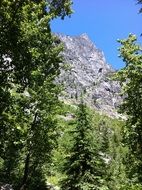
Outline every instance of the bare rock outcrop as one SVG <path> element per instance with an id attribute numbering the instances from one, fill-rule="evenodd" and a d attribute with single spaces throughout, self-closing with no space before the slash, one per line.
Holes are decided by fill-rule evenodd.
<path id="1" fill-rule="evenodd" d="M 69 69 L 67 70 L 62 69 L 59 79 L 58 77 L 58 82 L 63 83 L 65 89 L 65 93 L 63 98 L 69 101 L 77 101 L 81 94 L 84 94 L 85 101 L 89 106 L 93 107 L 101 112 L 105 113 L 110 116 L 115 117 L 119 117 L 117 110 L 118 106 L 122 100 L 122 97 L 119 95 L 120 91 L 120 87 L 119 82 L 111 80 L 111 77 L 114 72 L 117 72 L 106 62 L 105 58 L 104 53 L 100 50 L 94 45 L 86 34 L 83 34 L 79 36 L 70 36 L 58 34 L 59 39 L 64 45 L 64 50 L 63 55 L 65 60 L 64 64 L 68 65 Z"/>

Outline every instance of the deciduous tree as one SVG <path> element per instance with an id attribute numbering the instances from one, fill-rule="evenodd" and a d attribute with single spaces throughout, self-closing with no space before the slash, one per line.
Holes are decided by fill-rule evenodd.
<path id="1" fill-rule="evenodd" d="M 35 1 L 26 0 L 22 1 L 18 0 L 14 1 L 6 0 L 2 0 L 0 8 L 0 75 L 1 79 L 0 83 L 0 148 L 2 164 L 1 173 L 1 180 L 22 188 L 35 189 L 31 185 L 36 177 L 35 173 L 40 173 L 39 179 L 42 178 L 43 168 L 46 163 L 50 162 L 51 152 L 54 146 L 54 141 L 57 134 L 56 129 L 56 117 L 55 117 L 59 103 L 58 98 L 59 89 L 57 85 L 54 81 L 60 72 L 60 64 L 62 61 L 60 54 L 62 47 L 56 44 L 56 37 L 51 33 L 50 24 L 51 20 L 57 17 L 63 17 L 71 13 L 70 4 L 71 6 L 71 0 L 59 1 L 51 1 L 39 0 Z"/>
<path id="2" fill-rule="evenodd" d="M 129 147 L 130 152 L 129 157 L 128 163 L 129 167 L 129 177 L 134 178 L 132 179 L 138 180 L 138 182 L 142 183 L 142 163 L 141 159 L 142 155 L 142 47 L 136 43 L 137 39 L 135 35 L 130 34 L 128 38 L 128 39 L 118 41 L 120 42 L 122 46 L 120 48 L 120 55 L 125 63 L 126 63 L 126 66 L 118 72 L 118 77 L 120 80 L 123 88 L 123 92 L 124 98 L 121 108 L 122 113 L 126 114 L 127 119 L 125 129 L 124 127 L 125 141 Z"/>

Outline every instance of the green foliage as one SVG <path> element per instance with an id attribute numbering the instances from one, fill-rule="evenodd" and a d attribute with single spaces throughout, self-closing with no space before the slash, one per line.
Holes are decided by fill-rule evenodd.
<path id="1" fill-rule="evenodd" d="M 63 20 L 65 16 L 68 15 L 70 16 L 72 14 L 72 10 L 70 8 L 72 4 L 72 1 L 68 0 L 59 0 L 61 1 L 55 0 L 47 0 L 49 7 L 49 13 L 55 18 L 58 16 L 60 16 Z"/>
<path id="2" fill-rule="evenodd" d="M 113 132 L 115 133 L 110 136 L 109 145 L 109 150 L 110 162 L 108 163 L 107 178 L 107 184 L 109 188 L 109 190 L 114 190 L 112 189 L 119 190 L 126 184 L 127 180 L 125 163 L 126 156 L 128 151 L 127 147 L 124 147 L 123 143 L 122 145 L 122 135 L 119 134 L 120 130 L 117 128 L 118 129 Z"/>
<path id="3" fill-rule="evenodd" d="M 122 130 L 123 122 L 116 119 L 113 119 L 106 116 L 99 116 L 98 124 L 97 122 L 96 122 L 99 130 L 97 130 L 99 135 L 99 141 L 101 153 L 106 165 L 106 172 L 104 177 L 105 181 L 104 187 L 100 189 L 118 190 L 121 189 L 126 182 L 127 180 L 124 161 L 125 161 L 128 150 L 128 148 L 124 146 L 124 144 L 122 142 Z M 96 116 L 95 114 L 94 118 Z"/>
<path id="4" fill-rule="evenodd" d="M 138 4 L 142 4 L 142 0 L 137 0 Z M 141 13 L 142 13 L 142 8 L 138 11 Z"/>
<path id="5" fill-rule="evenodd" d="M 137 44 L 136 43 L 136 36 L 131 34 L 130 34 L 128 38 L 128 39 L 118 41 L 120 42 L 122 46 L 120 48 L 120 55 L 125 63 L 126 63 L 126 66 L 118 72 L 117 77 L 121 82 L 123 89 L 124 100 L 122 105 L 121 108 L 121 112 L 126 114 L 127 116 L 126 126 L 124 128 L 124 140 L 125 142 L 128 146 L 130 151 L 129 154 L 127 162 L 128 164 L 129 177 L 134 179 L 135 181 L 142 182 L 142 163 L 141 159 L 142 153 L 142 103 L 142 47 Z"/>
<path id="6" fill-rule="evenodd" d="M 105 172 L 105 166 L 104 162 L 99 153 L 99 146 L 97 134 L 95 134 L 95 132 L 94 127 L 92 122 L 92 118 L 88 113 L 86 106 L 82 103 L 81 105 L 80 103 L 77 113 L 77 122 L 75 128 L 71 131 L 73 136 L 72 143 L 72 145 L 69 153 L 66 158 L 66 162 L 64 164 L 63 171 L 64 171 L 66 175 L 64 179 L 62 180 L 61 185 L 61 189 L 93 189 L 98 189 L 103 183 L 103 176 Z"/>
<path id="7" fill-rule="evenodd" d="M 1 162 L 0 171 L 0 178 L 2 182 L 14 184 L 13 185 L 18 189 L 22 188 L 35 189 L 35 182 L 43 184 L 45 176 L 44 175 L 44 169 L 51 161 L 52 153 L 58 133 L 57 132 L 57 124 L 56 115 L 60 106 L 60 104 L 58 100 L 59 88 L 54 82 L 60 71 L 60 64 L 62 60 L 60 53 L 62 50 L 62 46 L 56 44 L 56 37 L 51 33 L 50 26 L 50 21 L 55 18 L 58 17 L 64 18 L 65 15 L 70 15 L 71 11 L 70 6 L 72 1 L 60 1 L 60 4 L 56 1 L 30 1 L 28 0 L 24 1 L 16 0 L 18 1 L 3 0 L 0 4 L 0 58 L 0 75 L 1 79 L 0 84 L 0 149 L 1 154 L 0 157 Z"/>
<path id="8" fill-rule="evenodd" d="M 142 190 L 142 186 L 139 184 L 129 184 L 131 183 L 128 184 L 123 186 L 120 190 Z"/>
<path id="9" fill-rule="evenodd" d="M 104 175 L 97 179 L 101 183 L 100 188 L 97 184 L 95 188 L 102 190 L 115 189 L 121 189 L 124 185 L 125 187 L 128 180 L 126 177 L 124 161 L 127 154 L 128 150 L 122 142 L 122 127 L 124 122 L 101 115 L 93 110 L 86 108 L 87 116 L 92 128 L 91 132 L 93 136 L 91 141 L 94 145 L 88 143 L 88 147 L 91 146 L 96 146 L 96 152 L 99 151 L 99 157 L 104 164 L 99 167 L 100 169 L 104 166 L 102 170 L 103 172 L 106 167 Z M 75 140 L 77 139 L 78 133 L 76 133 L 76 129 L 78 122 L 78 112 L 77 105 L 69 105 L 65 104 L 63 107 L 62 112 L 58 119 L 61 131 L 59 132 L 58 147 L 54 151 L 53 160 L 53 164 L 51 170 L 51 175 L 47 177 L 47 181 L 56 186 L 60 186 L 60 181 L 65 181 L 63 180 L 67 178 L 66 171 L 66 167 L 68 172 L 68 169 L 67 165 L 69 160 L 72 155 L 71 152 L 75 144 Z M 93 188 L 88 186 L 90 185 L 84 183 L 85 185 L 84 188 Z M 96 181 L 92 183 L 95 186 Z M 78 155 L 76 159 L 78 162 Z M 95 168 L 95 165 L 91 166 Z M 88 133 L 85 129 L 86 133 L 84 134 Z M 95 158 L 96 153 L 94 153 Z M 89 136 L 90 132 L 88 135 Z"/>

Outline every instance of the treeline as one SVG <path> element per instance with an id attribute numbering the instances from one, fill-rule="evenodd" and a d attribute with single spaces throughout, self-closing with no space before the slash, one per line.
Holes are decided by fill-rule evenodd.
<path id="1" fill-rule="evenodd" d="M 0 183 L 5 184 L 12 184 L 15 190 L 23 190 L 48 189 L 50 180 L 55 185 L 59 186 L 63 190 L 118 190 L 138 190 L 142 189 L 142 106 L 142 59 L 141 46 L 136 44 L 136 36 L 130 34 L 127 40 L 120 40 L 121 46 L 120 51 L 120 55 L 126 64 L 124 68 L 118 72 L 115 78 L 121 82 L 123 89 L 124 101 L 120 109 L 121 113 L 125 114 L 127 119 L 126 122 L 118 121 L 99 115 L 86 107 L 85 103 L 81 99 L 79 105 L 74 107 L 65 105 L 58 99 L 60 91 L 60 86 L 54 82 L 60 73 L 60 65 L 63 61 L 61 54 L 63 47 L 58 42 L 58 40 L 51 32 L 50 24 L 53 19 L 59 17 L 63 19 L 67 15 L 72 14 L 70 0 L 63 0 L 59 1 L 55 0 L 48 1 L 40 0 L 15 0 L 17 1 L 4 0 L 0 1 Z"/>

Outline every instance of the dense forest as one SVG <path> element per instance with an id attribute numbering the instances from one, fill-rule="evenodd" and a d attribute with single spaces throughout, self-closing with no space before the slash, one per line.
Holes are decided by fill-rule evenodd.
<path id="1" fill-rule="evenodd" d="M 125 67 L 117 72 L 111 79 L 121 81 L 123 101 L 118 111 L 125 116 L 125 120 L 121 119 L 111 118 L 98 112 L 86 105 L 83 92 L 78 99 L 78 103 L 72 104 L 67 104 L 58 97 L 63 89 L 61 85 L 55 82 L 60 73 L 61 64 L 64 60 L 62 53 L 64 47 L 59 41 L 58 37 L 53 34 L 51 30 L 51 20 L 58 18 L 62 19 L 73 14 L 72 7 L 72 2 L 69 0 L 12 0 L 2 0 L 0 3 L 0 189 L 7 189 L 6 185 L 15 190 L 44 190 L 48 189 L 73 190 L 142 190 L 142 47 L 137 44 L 137 37 L 131 33 L 125 40 L 118 40 L 121 45 L 119 50 L 120 56 L 125 63 Z M 142 4 L 142 0 L 138 0 L 138 4 Z"/>

